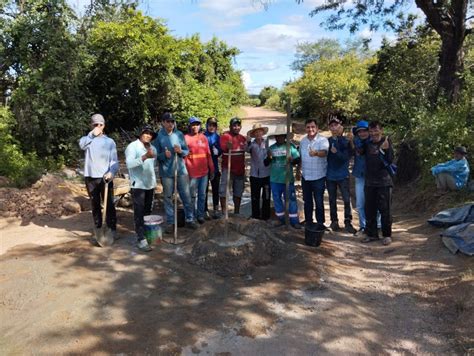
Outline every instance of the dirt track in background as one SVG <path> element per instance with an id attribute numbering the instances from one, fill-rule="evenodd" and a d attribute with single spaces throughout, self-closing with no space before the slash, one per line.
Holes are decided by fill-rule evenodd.
<path id="1" fill-rule="evenodd" d="M 452 255 L 442 246 L 438 229 L 426 225 L 427 213 L 416 216 L 403 215 L 401 210 L 395 211 L 394 243 L 386 248 L 378 243 L 364 245 L 351 235 L 343 233 L 327 233 L 320 248 L 309 248 L 303 244 L 303 233 L 281 228 L 274 232 L 288 244 L 288 252 L 273 264 L 257 268 L 253 273 L 242 277 L 224 278 L 204 271 L 188 263 L 187 256 L 192 246 L 193 235 L 184 246 L 161 245 L 149 254 L 142 254 L 134 247 L 132 213 L 121 209 L 118 216 L 121 239 L 110 249 L 93 248 L 89 242 L 91 231 L 90 211 L 63 218 L 43 216 L 28 221 L 10 217 L 0 219 L 1 248 L 0 263 L 0 347 L 3 354 L 79 353 L 88 354 L 226 354 L 240 355 L 266 354 L 463 354 L 473 347 L 473 261 L 462 255 Z M 284 123 L 284 115 L 259 108 L 245 108 L 248 118 L 244 120 L 244 133 L 257 119 L 265 124 Z"/>

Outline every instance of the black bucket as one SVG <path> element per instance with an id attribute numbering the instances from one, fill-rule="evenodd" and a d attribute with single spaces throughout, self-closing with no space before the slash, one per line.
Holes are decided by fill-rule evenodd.
<path id="1" fill-rule="evenodd" d="M 177 211 L 177 223 L 178 227 L 184 227 L 185 225 L 185 213 L 183 208 L 178 208 Z"/>
<path id="2" fill-rule="evenodd" d="M 326 227 L 323 225 L 315 223 L 310 223 L 312 224 L 306 224 L 305 227 L 305 244 L 309 246 L 317 247 L 320 246 Z"/>

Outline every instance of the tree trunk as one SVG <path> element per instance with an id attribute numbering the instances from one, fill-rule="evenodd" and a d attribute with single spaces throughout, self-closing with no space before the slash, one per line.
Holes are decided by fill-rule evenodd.
<path id="1" fill-rule="evenodd" d="M 460 76 L 464 69 L 463 39 L 453 39 L 449 36 L 447 39 L 442 37 L 442 44 L 439 58 L 440 68 L 438 78 L 439 87 L 451 102 L 455 102 L 459 99 L 462 87 L 462 80 Z"/>

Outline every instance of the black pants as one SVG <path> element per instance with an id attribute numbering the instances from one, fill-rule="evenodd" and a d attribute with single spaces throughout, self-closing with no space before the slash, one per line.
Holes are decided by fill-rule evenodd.
<path id="1" fill-rule="evenodd" d="M 213 206 L 214 210 L 218 210 L 219 204 L 219 188 L 221 175 L 220 172 L 216 172 L 214 176 L 214 179 L 210 180 L 209 180 L 211 185 L 212 193 Z M 209 184 L 206 188 L 206 198 L 205 211 L 208 211 L 208 201 L 207 197 L 208 197 Z"/>
<path id="2" fill-rule="evenodd" d="M 391 213 L 392 195 L 392 187 L 379 187 L 365 186 L 365 202 L 366 224 L 366 232 L 369 237 L 378 237 L 377 224 L 377 209 L 381 215 L 381 224 L 383 237 L 391 237 L 392 231 L 392 217 Z"/>
<path id="3" fill-rule="evenodd" d="M 105 183 L 102 178 L 97 178 L 85 177 L 85 182 L 86 188 L 90 198 L 92 207 L 92 212 L 94 223 L 96 228 L 101 228 L 103 223 L 102 218 L 102 212 L 101 203 L 102 203 L 105 186 Z M 113 180 L 109 184 L 106 217 L 106 223 L 108 227 L 112 230 L 116 230 L 116 210 L 113 201 Z"/>
<path id="4" fill-rule="evenodd" d="M 138 189 L 132 188 L 131 190 L 133 203 L 135 231 L 136 231 L 138 241 L 144 240 L 144 216 L 151 214 L 152 210 L 153 201 L 154 189 L 147 190 L 143 189 Z"/>
<path id="5" fill-rule="evenodd" d="M 328 192 L 330 209 L 330 217 L 332 222 L 338 221 L 337 206 L 337 188 L 339 187 L 342 197 L 344 204 L 344 221 L 346 224 L 352 221 L 351 205 L 350 198 L 350 193 L 349 178 L 344 178 L 346 179 L 335 181 L 327 179 L 326 183 Z"/>
<path id="6" fill-rule="evenodd" d="M 270 197 L 271 193 L 270 184 L 270 177 L 257 178 L 251 176 L 250 179 L 251 194 L 252 212 L 252 218 L 256 219 L 267 220 L 270 218 Z M 260 202 L 262 203 L 260 208 Z"/>

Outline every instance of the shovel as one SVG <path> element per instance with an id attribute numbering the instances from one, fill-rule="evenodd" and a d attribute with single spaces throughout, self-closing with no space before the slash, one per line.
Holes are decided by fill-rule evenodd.
<path id="1" fill-rule="evenodd" d="M 232 150 L 230 148 L 228 151 L 228 161 L 227 172 L 226 193 L 226 199 L 225 220 L 225 237 L 228 238 L 228 234 L 229 216 L 228 214 L 229 202 L 230 183 L 231 159 Z"/>
<path id="2" fill-rule="evenodd" d="M 106 216 L 108 197 L 109 182 L 105 181 L 105 185 L 103 205 L 102 218 L 102 228 L 95 228 L 94 231 L 96 240 L 100 247 L 106 247 L 111 246 L 114 242 L 113 234 L 111 230 L 106 223 Z"/>
<path id="3" fill-rule="evenodd" d="M 174 163 L 174 200 L 174 224 L 173 239 L 172 241 L 168 241 L 164 239 L 162 240 L 165 242 L 174 245 L 184 244 L 185 240 L 178 241 L 178 237 L 178 213 L 177 215 L 178 207 L 178 194 L 177 190 L 178 168 L 178 156 L 175 152 Z"/>

